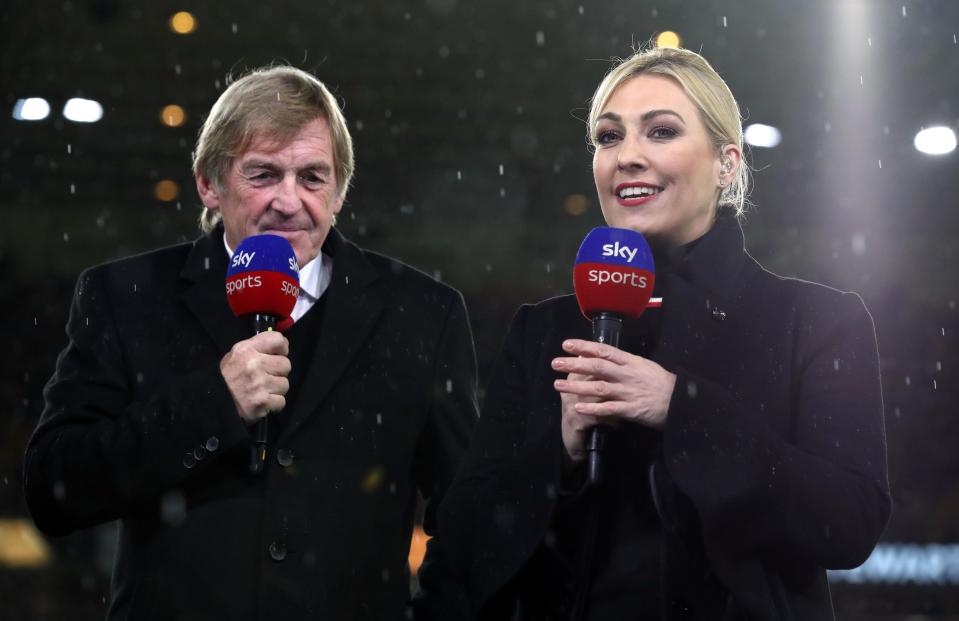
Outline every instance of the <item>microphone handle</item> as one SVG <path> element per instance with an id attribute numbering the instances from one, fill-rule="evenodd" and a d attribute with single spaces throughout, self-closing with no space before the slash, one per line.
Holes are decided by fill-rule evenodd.
<path id="1" fill-rule="evenodd" d="M 250 473 L 254 475 L 260 474 L 264 470 L 267 454 L 268 428 L 268 416 L 260 418 L 254 425 L 253 434 L 253 444 L 251 445 L 249 467 Z M 250 328 L 254 336 L 259 333 L 275 330 L 278 318 L 271 315 L 257 313 L 250 315 Z"/>
<path id="2" fill-rule="evenodd" d="M 587 457 L 587 482 L 589 486 L 595 487 L 603 480 L 602 457 L 606 436 L 610 428 L 608 425 L 597 425 L 589 429 L 586 443 Z M 617 313 L 601 312 L 592 318 L 592 337 L 594 342 L 604 343 L 618 348 L 621 336 L 623 319 Z"/>

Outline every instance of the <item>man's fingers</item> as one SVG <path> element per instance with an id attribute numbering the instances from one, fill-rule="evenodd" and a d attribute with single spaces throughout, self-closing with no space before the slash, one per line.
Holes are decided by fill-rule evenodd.
<path id="1" fill-rule="evenodd" d="M 238 413 L 248 424 L 265 416 L 269 413 L 282 410 L 286 403 L 285 397 L 290 387 L 288 376 L 291 371 L 291 363 L 287 355 L 289 351 L 289 341 L 281 334 L 274 332 L 264 332 L 243 341 L 236 343 L 221 361 L 220 369 L 229 389 Z"/>
<path id="2" fill-rule="evenodd" d="M 271 395 L 266 403 L 266 409 L 268 413 L 274 413 L 282 411 L 286 405 L 286 400 L 284 396 L 278 395 Z"/>
<path id="3" fill-rule="evenodd" d="M 289 343 L 287 338 L 279 332 L 275 331 L 262 332 L 247 340 L 257 352 L 285 356 L 289 355 Z"/>
<path id="4" fill-rule="evenodd" d="M 260 362 L 262 370 L 271 376 L 288 377 L 291 371 L 291 362 L 286 356 L 278 355 L 268 355 L 260 358 Z"/>

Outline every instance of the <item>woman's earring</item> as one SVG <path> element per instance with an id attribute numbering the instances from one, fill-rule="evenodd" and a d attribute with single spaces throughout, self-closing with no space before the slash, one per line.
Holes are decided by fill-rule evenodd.
<path id="1" fill-rule="evenodd" d="M 725 176 L 730 174 L 732 170 L 732 165 L 731 160 L 727 157 L 723 157 L 721 161 L 722 161 L 722 166 L 721 175 Z M 725 180 L 721 177 L 719 181 L 719 187 L 724 188 L 726 184 Z"/>

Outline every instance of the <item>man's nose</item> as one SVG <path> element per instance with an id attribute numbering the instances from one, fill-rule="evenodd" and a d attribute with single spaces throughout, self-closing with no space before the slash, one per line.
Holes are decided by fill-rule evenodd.
<path id="1" fill-rule="evenodd" d="M 291 173 L 284 175 L 280 182 L 277 184 L 271 206 L 276 210 L 285 213 L 291 213 L 300 209 L 302 205 L 298 192 L 297 176 Z"/>

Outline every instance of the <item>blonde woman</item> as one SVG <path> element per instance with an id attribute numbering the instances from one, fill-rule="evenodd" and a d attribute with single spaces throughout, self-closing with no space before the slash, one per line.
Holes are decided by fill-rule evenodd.
<path id="1" fill-rule="evenodd" d="M 588 123 L 597 195 L 607 224 L 641 232 L 654 250 L 660 307 L 625 325 L 620 349 L 589 341 L 590 327 L 571 295 L 521 307 L 510 327 L 468 455 L 442 507 L 432 563 L 421 573 L 425 591 L 468 617 L 486 619 L 793 619 L 807 621 L 833 618 L 825 569 L 854 567 L 866 559 L 883 530 L 890 511 L 877 347 L 872 320 L 858 295 L 769 273 L 747 254 L 739 222 L 747 190 L 739 107 L 724 81 L 699 54 L 679 49 L 650 49 L 622 61 L 602 80 L 593 97 Z M 603 485 L 589 488 L 583 481 L 584 436 L 591 425 L 610 423 Z"/>

